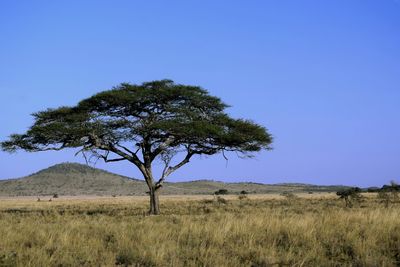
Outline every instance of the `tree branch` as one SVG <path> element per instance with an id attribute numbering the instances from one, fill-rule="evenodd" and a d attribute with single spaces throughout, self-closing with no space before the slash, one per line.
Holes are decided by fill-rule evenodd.
<path id="1" fill-rule="evenodd" d="M 128 160 L 133 163 L 138 167 L 143 165 L 143 164 L 137 156 L 136 154 L 129 155 L 123 151 L 117 148 L 113 145 L 112 144 L 107 144 L 103 150 L 108 150 Z"/>
<path id="2" fill-rule="evenodd" d="M 104 144 L 102 140 L 97 136 L 94 134 L 90 134 L 90 136 L 89 136 L 91 140 L 92 146 L 98 149 L 105 151 L 110 151 L 131 162 L 135 164 L 140 170 L 143 174 L 146 174 L 146 172 L 143 164 L 135 153 L 131 155 L 128 154 L 120 149 L 119 149 L 114 145 L 111 143 Z"/>
<path id="3" fill-rule="evenodd" d="M 158 155 L 167 148 L 175 141 L 175 137 L 173 136 L 169 136 L 166 140 L 157 147 L 151 154 L 151 160 L 154 160 L 157 155 Z"/>
<path id="4" fill-rule="evenodd" d="M 133 154 L 137 154 L 137 151 L 135 152 L 132 151 L 126 147 L 119 144 L 117 144 L 115 145 L 123 149 L 129 153 L 133 155 Z"/>
<path id="5" fill-rule="evenodd" d="M 120 161 L 127 160 L 126 158 L 122 157 L 121 158 L 109 159 L 108 158 L 109 153 L 108 153 L 104 156 L 105 155 L 100 155 L 100 156 L 104 161 L 104 162 L 108 163 L 109 162 L 116 162 Z"/>
<path id="6" fill-rule="evenodd" d="M 43 148 L 35 147 L 31 146 L 33 147 L 29 150 L 32 152 L 36 152 L 51 151 L 59 151 L 65 149 L 67 147 L 65 143 L 63 144 L 59 147 L 49 147 Z"/>
<path id="7" fill-rule="evenodd" d="M 168 164 L 167 161 L 161 177 L 157 183 L 155 185 L 156 189 L 160 188 L 165 180 L 167 176 L 168 176 L 181 167 L 186 164 L 189 163 L 191 157 L 196 153 L 188 149 L 188 152 L 186 156 L 181 162 L 176 165 L 172 167 L 168 167 L 169 162 Z"/>

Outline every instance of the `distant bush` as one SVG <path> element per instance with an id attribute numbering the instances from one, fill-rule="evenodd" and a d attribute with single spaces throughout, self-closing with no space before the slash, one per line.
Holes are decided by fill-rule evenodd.
<path id="1" fill-rule="evenodd" d="M 389 204 L 399 202 L 399 199 L 400 185 L 399 185 L 393 181 L 392 181 L 390 185 L 385 185 L 379 190 L 378 195 L 378 199 L 384 204 L 386 208 L 389 207 Z"/>
<path id="2" fill-rule="evenodd" d="M 54 195 L 53 193 L 53 198 L 58 198 L 59 196 L 56 192 Z"/>
<path id="3" fill-rule="evenodd" d="M 239 193 L 242 195 L 247 195 L 249 193 L 247 191 L 243 190 Z"/>
<path id="4" fill-rule="evenodd" d="M 279 195 L 286 197 L 288 199 L 294 199 L 298 198 L 293 192 L 289 192 L 285 191 L 286 192 L 283 192 Z"/>
<path id="5" fill-rule="evenodd" d="M 381 190 L 381 191 L 396 192 L 400 192 L 400 185 L 393 181 L 392 182 L 391 180 L 390 185 L 384 185 Z"/>
<path id="6" fill-rule="evenodd" d="M 228 194 L 228 190 L 226 189 L 220 189 L 213 194 L 218 195 L 224 195 Z"/>
<path id="7" fill-rule="evenodd" d="M 205 199 L 201 201 L 202 203 L 206 204 L 210 204 L 214 203 L 214 200 L 210 199 Z"/>
<path id="8" fill-rule="evenodd" d="M 240 194 L 238 197 L 239 200 L 247 200 L 248 198 L 246 194 Z"/>
<path id="9" fill-rule="evenodd" d="M 344 199 L 346 207 L 351 207 L 353 206 L 353 202 L 357 202 L 361 201 L 362 198 L 361 193 L 361 189 L 357 187 L 353 187 L 351 188 L 345 189 L 337 192 L 336 195 L 337 195 L 341 198 L 339 199 Z"/>
<path id="10" fill-rule="evenodd" d="M 280 195 L 285 197 L 286 200 L 286 204 L 293 205 L 295 201 L 299 199 L 297 195 L 296 196 L 293 192 L 289 192 L 285 191 L 284 193 L 283 191 Z"/>
<path id="11" fill-rule="evenodd" d="M 221 204 L 226 204 L 229 202 L 227 200 L 223 198 L 218 196 L 217 198 L 217 202 Z"/>
<path id="12" fill-rule="evenodd" d="M 381 191 L 380 190 L 380 188 L 376 187 L 370 187 L 368 188 L 367 189 L 368 194 L 369 193 L 373 193 Z"/>

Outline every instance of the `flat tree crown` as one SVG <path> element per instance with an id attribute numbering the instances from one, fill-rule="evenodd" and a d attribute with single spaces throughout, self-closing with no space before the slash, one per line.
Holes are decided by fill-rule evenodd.
<path id="1" fill-rule="evenodd" d="M 210 155 L 224 151 L 236 151 L 245 154 L 271 148 L 272 138 L 265 128 L 248 120 L 231 118 L 224 111 L 228 106 L 218 98 L 210 95 L 207 91 L 200 87 L 177 84 L 170 80 L 146 82 L 140 85 L 124 83 L 110 90 L 101 92 L 83 100 L 74 107 L 62 107 L 38 112 L 33 114 L 35 121 L 26 133 L 10 135 L 10 139 L 1 143 L 1 149 L 11 152 L 20 149 L 28 151 L 40 151 L 82 147 L 84 151 L 89 151 L 99 156 L 99 151 L 115 152 L 112 148 L 118 149 L 124 147 L 123 152 L 129 154 L 137 148 L 141 151 L 143 156 L 147 155 L 151 160 L 162 154 L 175 149 L 183 149 L 194 154 L 206 154 Z M 134 142 L 130 147 L 126 147 L 128 142 Z"/>

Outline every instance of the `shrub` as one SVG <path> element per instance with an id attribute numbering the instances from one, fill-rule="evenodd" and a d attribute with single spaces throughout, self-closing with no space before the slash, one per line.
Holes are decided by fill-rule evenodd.
<path id="1" fill-rule="evenodd" d="M 294 200 L 298 198 L 293 192 L 289 192 L 285 191 L 286 192 L 283 192 L 279 195 L 283 196 L 288 200 Z"/>
<path id="2" fill-rule="evenodd" d="M 218 195 L 224 195 L 228 194 L 228 190 L 226 189 L 220 189 L 213 194 Z"/>
<path id="3" fill-rule="evenodd" d="M 344 199 L 346 208 L 347 207 L 351 207 L 353 206 L 353 202 L 357 202 L 361 201 L 362 197 L 360 193 L 361 193 L 361 189 L 357 187 L 353 187 L 351 188 L 345 189 L 337 192 L 336 195 L 337 195 L 341 198 L 339 199 Z"/>
<path id="4" fill-rule="evenodd" d="M 248 199 L 247 195 L 243 194 L 240 194 L 238 197 L 239 200 L 247 200 Z"/>
<path id="5" fill-rule="evenodd" d="M 131 266 L 133 263 L 135 259 L 132 254 L 126 251 L 121 251 L 116 255 L 115 264 L 115 265 L 120 266 Z"/>
<path id="6" fill-rule="evenodd" d="M 221 204 L 226 204 L 229 202 L 227 200 L 223 198 L 218 196 L 217 198 L 217 202 Z"/>
<path id="7" fill-rule="evenodd" d="M 286 192 L 282 192 L 280 195 L 285 197 L 286 204 L 291 205 L 293 205 L 295 201 L 299 199 L 297 195 L 296 195 L 292 192 L 288 192 L 284 191 Z"/>
<path id="8" fill-rule="evenodd" d="M 0 266 L 16 266 L 17 253 L 16 252 L 12 252 L 10 253 L 4 254 L 0 254 Z"/>
<path id="9" fill-rule="evenodd" d="M 390 203 L 395 203 L 399 201 L 399 198 L 400 186 L 396 183 L 392 181 L 390 185 L 385 185 L 379 190 L 377 198 L 384 204 L 386 208 L 388 207 Z"/>
<path id="10" fill-rule="evenodd" d="M 390 194 L 386 191 L 379 191 L 377 197 L 380 201 L 382 203 L 383 203 L 386 208 L 388 208 L 391 201 L 391 199 Z"/>
<path id="11" fill-rule="evenodd" d="M 371 187 L 367 188 L 367 190 L 368 193 L 373 193 L 380 192 L 380 188 L 376 187 Z"/>
<path id="12" fill-rule="evenodd" d="M 210 199 L 205 199 L 201 201 L 202 203 L 206 204 L 210 204 L 214 203 L 214 200 Z"/>

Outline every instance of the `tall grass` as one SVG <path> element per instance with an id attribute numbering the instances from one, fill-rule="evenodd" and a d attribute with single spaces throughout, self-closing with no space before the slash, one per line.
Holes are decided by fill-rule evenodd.
<path id="1" fill-rule="evenodd" d="M 400 266 L 400 212 L 398 204 L 386 208 L 374 198 L 368 198 L 351 209 L 345 208 L 343 202 L 330 198 L 299 198 L 288 201 L 283 198 L 251 197 L 240 200 L 233 196 L 224 201 L 205 199 L 190 200 L 183 198 L 172 198 L 162 199 L 162 216 L 144 216 L 148 201 L 116 198 L 97 200 L 68 200 L 58 199 L 51 202 L 31 202 L 27 200 L 4 201 L 0 202 L 0 266 L 204 266 Z"/>

